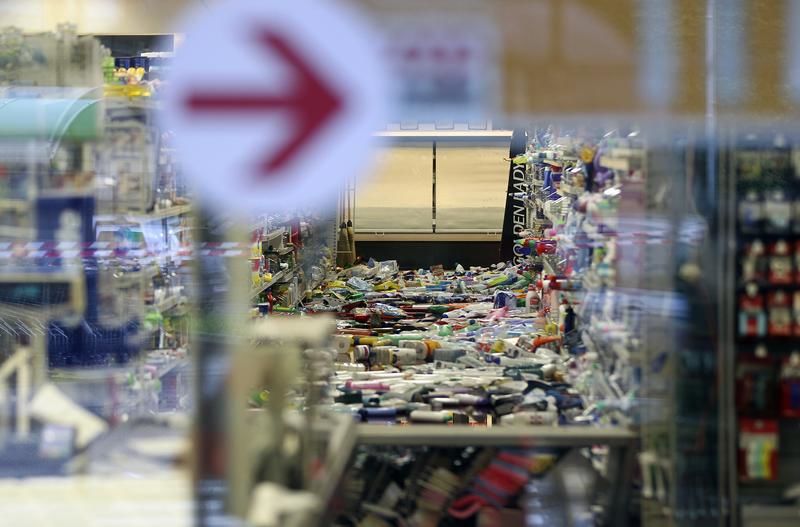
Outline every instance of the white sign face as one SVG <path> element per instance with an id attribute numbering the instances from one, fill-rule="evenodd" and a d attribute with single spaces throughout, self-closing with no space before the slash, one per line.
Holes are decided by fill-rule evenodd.
<path id="1" fill-rule="evenodd" d="M 193 181 L 204 203 L 224 213 L 252 214 L 334 203 L 342 182 L 362 173 L 372 159 L 373 133 L 382 127 L 387 94 L 380 59 L 378 37 L 368 30 L 367 23 L 347 7 L 331 0 L 306 0 L 278 1 L 228 0 L 197 8 L 185 27 L 186 39 L 177 52 L 164 94 L 163 124 L 174 133 L 174 142 L 185 173 Z"/>
<path id="2" fill-rule="evenodd" d="M 429 16 L 388 16 L 381 29 L 386 36 L 385 60 L 392 75 L 391 98 L 394 103 L 391 121 L 477 121 L 489 119 L 497 107 L 500 81 L 499 65 L 502 61 L 498 55 L 499 37 L 492 23 L 483 17 L 464 15 L 445 15 L 433 13 Z"/>

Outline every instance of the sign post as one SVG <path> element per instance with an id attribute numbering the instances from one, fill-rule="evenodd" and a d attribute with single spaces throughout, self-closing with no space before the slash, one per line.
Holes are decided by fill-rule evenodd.
<path id="1" fill-rule="evenodd" d="M 164 93 L 163 125 L 174 133 L 177 156 L 187 177 L 197 190 L 199 215 L 197 243 L 247 242 L 245 229 L 229 228 L 225 217 L 245 221 L 257 215 L 328 206 L 344 182 L 365 171 L 371 160 L 374 132 L 381 127 L 386 96 L 377 42 L 357 13 L 333 1 L 296 0 L 290 3 L 231 0 L 196 9 L 185 24 L 186 41 L 178 51 Z M 231 367 L 250 344 L 243 329 L 249 300 L 246 269 L 236 261 L 227 261 L 224 257 L 200 255 L 196 263 L 198 313 L 194 340 L 196 365 L 195 482 L 197 525 L 213 525 L 246 515 L 249 505 L 248 484 L 256 474 L 246 463 L 250 450 L 234 443 L 231 429 L 241 423 L 231 409 L 246 405 L 246 400 L 232 400 L 226 388 L 233 380 Z"/>

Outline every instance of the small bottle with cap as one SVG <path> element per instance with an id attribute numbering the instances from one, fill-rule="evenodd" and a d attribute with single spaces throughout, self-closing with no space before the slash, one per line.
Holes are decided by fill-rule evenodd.
<path id="1" fill-rule="evenodd" d="M 530 313 L 538 311 L 539 307 L 539 301 L 538 294 L 534 286 L 535 285 L 530 285 L 526 294 L 525 300 L 525 304 L 526 312 Z"/>

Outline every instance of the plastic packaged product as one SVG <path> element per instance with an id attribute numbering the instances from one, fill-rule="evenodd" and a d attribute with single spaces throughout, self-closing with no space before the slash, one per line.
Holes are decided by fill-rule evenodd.
<path id="1" fill-rule="evenodd" d="M 778 189 L 767 194 L 764 204 L 763 211 L 764 218 L 766 221 L 765 229 L 770 232 L 785 232 L 789 230 L 792 214 L 792 203 L 786 197 L 783 190 Z"/>
<path id="2" fill-rule="evenodd" d="M 452 412 L 442 410 L 436 411 L 415 410 L 409 413 L 410 420 L 415 422 L 436 423 L 445 423 L 453 420 L 453 416 Z"/>
<path id="3" fill-rule="evenodd" d="M 775 480 L 778 476 L 778 450 L 779 446 L 778 421 L 741 418 L 739 422 L 739 478 L 746 480 Z"/>
<path id="4" fill-rule="evenodd" d="M 517 300 L 515 294 L 509 291 L 496 291 L 494 295 L 494 302 L 493 304 L 494 308 L 498 308 L 505 307 L 515 308 L 517 304 Z"/>
<path id="5" fill-rule="evenodd" d="M 368 381 L 361 382 L 357 381 L 347 381 L 345 384 L 345 388 L 348 390 L 370 390 L 382 392 L 386 392 L 391 389 L 390 385 L 382 382 Z"/>
<path id="6" fill-rule="evenodd" d="M 362 363 L 337 363 L 333 366 L 335 366 L 336 371 L 345 372 L 362 372 L 366 371 L 366 366 Z"/>
<path id="7" fill-rule="evenodd" d="M 391 276 L 399 272 L 399 268 L 398 264 L 396 260 L 388 260 L 377 263 L 378 271 L 377 276 L 384 277 Z"/>
<path id="8" fill-rule="evenodd" d="M 417 354 L 417 350 L 412 348 L 402 348 L 398 347 L 393 349 L 390 353 L 391 360 L 391 364 L 395 366 L 404 366 L 416 364 L 418 361 Z"/>
<path id="9" fill-rule="evenodd" d="M 398 344 L 402 348 L 414 349 L 416 356 L 416 360 L 421 362 L 426 360 L 429 354 L 430 350 L 428 343 L 424 341 L 402 341 Z"/>
<path id="10" fill-rule="evenodd" d="M 370 359 L 370 347 L 366 345 L 356 345 L 353 349 L 353 360 L 358 362 L 362 361 L 366 361 Z"/>
<path id="11" fill-rule="evenodd" d="M 738 211 L 740 224 L 743 232 L 756 232 L 760 229 L 764 214 L 762 202 L 759 198 L 758 193 L 750 190 L 738 204 Z"/>
<path id="12" fill-rule="evenodd" d="M 800 353 L 794 352 L 783 363 L 780 374 L 781 378 L 781 415 L 786 418 L 796 418 L 800 417 Z"/>
<path id="13" fill-rule="evenodd" d="M 400 349 L 393 346 L 373 346 L 370 350 L 370 360 L 372 364 L 384 365 L 388 365 L 392 363 L 392 355 L 395 349 Z"/>
<path id="14" fill-rule="evenodd" d="M 533 285 L 530 285 L 526 294 L 525 301 L 525 306 L 526 312 L 530 313 L 534 312 L 538 312 L 539 308 L 539 302 L 538 293 Z"/>
<path id="15" fill-rule="evenodd" d="M 429 398 L 428 402 L 434 410 L 440 409 L 446 407 L 459 406 L 461 402 L 457 399 L 452 397 L 437 397 L 433 398 Z"/>
<path id="16" fill-rule="evenodd" d="M 477 406 L 482 406 L 490 404 L 488 397 L 465 393 L 458 393 L 453 395 L 453 398 L 457 400 L 460 404 L 464 405 Z"/>
<path id="17" fill-rule="evenodd" d="M 386 335 L 386 338 L 390 340 L 392 344 L 397 345 L 399 341 L 406 340 L 422 340 L 427 336 L 421 333 L 403 333 L 399 334 L 394 334 Z"/>
<path id="18" fill-rule="evenodd" d="M 500 416 L 500 425 L 554 425 L 558 423 L 558 411 L 546 410 L 548 411 L 534 411 L 518 412 L 506 415 Z"/>
<path id="19" fill-rule="evenodd" d="M 433 360 L 443 362 L 456 362 L 460 357 L 464 357 L 467 353 L 467 351 L 463 349 L 452 349 L 440 348 L 433 351 Z"/>
<path id="20" fill-rule="evenodd" d="M 390 280 L 389 281 L 383 282 L 373 287 L 375 292 L 383 292 L 387 291 L 400 289 L 400 286 L 396 283 Z M 379 294 L 375 296 L 380 296 Z"/>
<path id="21" fill-rule="evenodd" d="M 371 291 L 374 289 L 368 282 L 361 278 L 355 276 L 346 281 L 347 286 L 360 291 Z"/>
<path id="22" fill-rule="evenodd" d="M 366 408 L 362 408 L 358 411 L 362 419 L 362 420 L 381 419 L 389 419 L 394 420 L 398 413 L 397 408 L 391 407 L 368 407 Z"/>

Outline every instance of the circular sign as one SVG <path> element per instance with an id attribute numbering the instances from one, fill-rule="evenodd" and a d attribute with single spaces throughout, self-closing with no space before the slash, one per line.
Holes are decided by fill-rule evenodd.
<path id="1" fill-rule="evenodd" d="M 357 13 L 335 1 L 294 0 L 290 2 L 231 0 L 196 9 L 185 25 L 185 40 L 177 51 L 164 91 L 163 125 L 174 132 L 174 141 L 184 173 L 195 184 L 203 204 L 225 213 L 251 214 L 332 205 L 344 181 L 363 172 L 371 161 L 374 142 L 373 134 L 382 124 L 387 93 L 378 51 L 378 38 Z"/>

